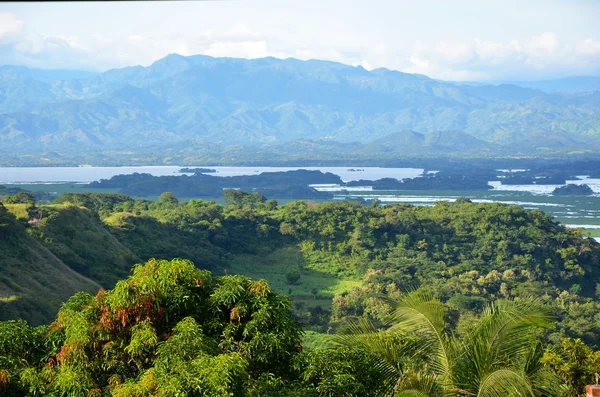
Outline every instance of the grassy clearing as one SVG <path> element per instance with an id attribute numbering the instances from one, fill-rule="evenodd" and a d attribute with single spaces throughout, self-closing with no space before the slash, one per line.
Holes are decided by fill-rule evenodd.
<path id="1" fill-rule="evenodd" d="M 590 237 L 600 237 L 600 229 L 585 229 L 585 233 L 588 234 L 589 234 Z"/>
<path id="2" fill-rule="evenodd" d="M 302 337 L 302 345 L 305 350 L 312 350 L 316 349 L 327 348 L 335 346 L 333 339 L 335 335 L 320 333 L 313 331 L 305 331 Z"/>
<path id="3" fill-rule="evenodd" d="M 242 274 L 254 279 L 266 279 L 275 291 L 289 295 L 296 302 L 302 302 L 309 307 L 319 306 L 326 307 L 331 306 L 331 300 L 335 294 L 342 293 L 362 284 L 360 279 L 345 278 L 311 269 L 300 251 L 297 247 L 284 247 L 263 256 L 251 255 L 238 255 L 232 258 L 227 268 L 222 270 L 230 274 Z M 299 283 L 290 286 L 286 279 L 286 273 L 297 269 L 300 273 Z"/>

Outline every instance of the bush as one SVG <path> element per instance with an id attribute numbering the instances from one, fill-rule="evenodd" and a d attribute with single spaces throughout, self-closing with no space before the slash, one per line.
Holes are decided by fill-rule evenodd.
<path id="1" fill-rule="evenodd" d="M 288 285 L 294 285 L 299 284 L 299 283 L 301 276 L 299 271 L 297 270 L 290 270 L 286 275 L 286 281 Z"/>

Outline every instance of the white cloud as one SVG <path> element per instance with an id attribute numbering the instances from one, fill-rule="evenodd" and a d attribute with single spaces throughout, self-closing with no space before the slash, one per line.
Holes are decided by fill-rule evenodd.
<path id="1" fill-rule="evenodd" d="M 242 41 L 238 42 L 224 41 L 218 41 L 211 44 L 203 52 L 204 54 L 215 57 L 239 57 L 252 59 L 266 57 L 270 55 L 267 42 L 265 41 Z"/>
<path id="2" fill-rule="evenodd" d="M 416 40 L 411 47 L 405 47 L 393 41 L 371 42 L 367 40 L 342 40 L 336 36 L 315 37 L 296 35 L 295 30 L 290 27 L 289 37 L 261 32 L 258 28 L 239 21 L 219 28 L 205 26 L 184 34 L 130 32 L 120 37 L 109 32 L 80 36 L 69 34 L 49 35 L 29 29 L 15 14 L 0 12 L 0 64 L 23 64 L 30 67 L 53 68 L 74 68 L 103 70 L 134 65 L 148 65 L 172 52 L 184 55 L 203 54 L 218 57 L 257 58 L 271 56 L 281 58 L 322 59 L 362 66 L 369 70 L 380 67 L 427 75 L 436 78 L 451 80 L 491 80 L 534 79 L 600 73 L 600 42 L 591 38 L 565 44 L 555 32 L 543 32 L 530 38 L 503 42 L 475 38 L 471 40 Z"/>
<path id="3" fill-rule="evenodd" d="M 0 43 L 4 40 L 20 32 L 24 26 L 23 22 L 16 17 L 16 15 L 9 13 L 0 12 Z"/>
<path id="4" fill-rule="evenodd" d="M 213 56 L 222 56 L 256 58 L 272 55 L 284 56 L 288 54 L 269 52 L 267 41 L 261 39 L 259 34 L 252 31 L 244 24 L 235 24 L 230 29 L 217 32 L 209 29 L 196 31 L 193 35 L 160 35 L 147 36 L 136 34 L 121 38 L 115 38 L 93 33 L 86 42 L 75 36 L 58 35 L 48 36 L 29 30 L 14 14 L 0 13 L 0 64 L 24 64 L 31 67 L 58 68 L 77 68 L 103 70 L 110 68 L 137 65 L 147 65 L 171 53 L 190 55 L 201 53 Z"/>
<path id="5" fill-rule="evenodd" d="M 442 79 L 457 80 L 480 80 L 538 78 L 547 78 L 581 74 L 598 74 L 600 62 L 600 43 L 591 39 L 586 39 L 571 45 L 561 42 L 555 33 L 545 32 L 523 42 L 516 40 L 505 43 L 475 39 L 471 41 L 455 42 L 425 42 L 419 41 L 415 42 L 409 65 L 402 70 L 409 73 L 419 73 Z"/>
<path id="6" fill-rule="evenodd" d="M 560 44 L 558 38 L 556 34 L 551 32 L 546 32 L 538 36 L 534 36 L 529 42 L 528 47 L 532 52 L 538 52 L 555 53 L 560 48 Z"/>

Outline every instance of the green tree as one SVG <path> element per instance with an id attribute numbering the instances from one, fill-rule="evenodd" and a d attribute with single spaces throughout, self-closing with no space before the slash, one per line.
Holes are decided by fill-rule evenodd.
<path id="1" fill-rule="evenodd" d="M 169 192 L 163 192 L 159 197 L 158 202 L 162 204 L 178 204 L 179 202 L 177 198 L 173 193 Z"/>
<path id="2" fill-rule="evenodd" d="M 166 396 L 180 395 L 215 396 L 243 396 L 247 388 L 265 372 L 278 377 L 290 376 L 292 362 L 299 351 L 300 326 L 291 317 L 289 299 L 272 292 L 265 280 L 253 281 L 241 276 L 213 277 L 210 272 L 197 269 L 190 261 L 177 259 L 170 261 L 153 259 L 142 265 L 137 265 L 128 279 L 118 282 L 114 289 L 100 292 L 95 297 L 78 293 L 62 306 L 56 321 L 48 328 L 52 335 L 46 348 L 30 335 L 34 330 L 21 323 L 0 323 L 0 370 L 4 371 L 2 388 L 14 390 L 19 395 L 36 395 L 85 396 L 94 395 L 137 396 L 141 395 Z"/>
<path id="3" fill-rule="evenodd" d="M 20 192 L 16 194 L 16 195 L 4 197 L 4 200 L 3 200 L 5 204 L 22 204 L 35 205 L 35 199 L 31 193 L 27 192 Z"/>
<path id="4" fill-rule="evenodd" d="M 363 348 L 377 358 L 383 381 L 387 386 L 387 395 L 404 396 L 435 396 L 444 395 L 492 397 L 501 396 L 548 396 L 557 394 L 552 376 L 540 366 L 539 361 L 542 351 L 536 340 L 536 329 L 549 326 L 550 317 L 538 301 L 503 301 L 489 305 L 469 333 L 462 340 L 451 334 L 446 305 L 422 291 L 416 291 L 403 296 L 396 304 L 392 325 L 387 331 L 379 331 L 367 320 L 355 323 L 350 334 L 338 338 L 339 343 Z"/>
<path id="5" fill-rule="evenodd" d="M 0 228 L 6 228 L 10 225 L 11 225 L 14 218 L 10 212 L 6 209 L 2 203 L 0 203 Z"/>
<path id="6" fill-rule="evenodd" d="M 600 351 L 593 351 L 580 339 L 563 338 L 560 347 L 549 347 L 541 359 L 541 363 L 546 367 L 551 369 L 564 383 L 566 387 L 563 394 L 566 397 L 585 397 L 585 385 L 596 383 L 595 374 L 600 373 Z"/>
<path id="7" fill-rule="evenodd" d="M 241 208 L 245 207 L 250 208 L 254 208 L 260 204 L 264 204 L 267 200 L 265 196 L 257 192 L 249 193 L 241 190 L 231 189 L 226 189 L 223 193 L 224 201 L 229 205 Z"/>
<path id="8" fill-rule="evenodd" d="M 286 283 L 290 285 L 295 285 L 299 283 L 301 276 L 300 272 L 296 269 L 293 269 L 286 273 Z"/>

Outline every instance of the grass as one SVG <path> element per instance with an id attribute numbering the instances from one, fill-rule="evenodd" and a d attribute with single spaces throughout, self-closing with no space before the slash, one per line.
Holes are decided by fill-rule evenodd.
<path id="1" fill-rule="evenodd" d="M 305 331 L 302 337 L 302 345 L 305 350 L 312 350 L 332 347 L 336 345 L 333 340 L 334 335 L 320 333 L 313 331 Z"/>
<path id="2" fill-rule="evenodd" d="M 10 240 L 0 238 L 0 321 L 17 318 L 23 318 L 34 325 L 46 323 L 52 321 L 60 304 L 78 291 L 86 291 L 94 294 L 101 286 L 75 272 L 67 266 L 36 240 L 25 232 L 21 226 L 16 226 L 11 231 Z"/>
<path id="3" fill-rule="evenodd" d="M 589 234 L 590 237 L 600 237 L 600 229 L 585 229 L 585 233 Z"/>
<path id="4" fill-rule="evenodd" d="M 293 297 L 314 299 L 313 289 L 317 289 L 317 296 L 323 298 L 331 298 L 336 294 L 344 292 L 355 286 L 361 285 L 361 281 L 357 279 L 341 278 L 336 275 L 325 273 L 309 268 L 310 264 L 307 264 L 298 247 L 284 247 L 264 256 L 248 255 L 237 255 L 230 262 L 226 272 L 236 274 L 242 274 L 255 279 L 264 278 L 270 283 L 271 287 L 280 292 L 285 293 Z M 301 276 L 299 282 L 294 285 L 287 284 L 286 274 L 293 270 L 298 270 Z"/>
<path id="5" fill-rule="evenodd" d="M 264 279 L 268 281 L 270 286 L 276 291 L 290 296 L 294 302 L 302 302 L 308 307 L 320 306 L 324 308 L 331 306 L 331 301 L 334 295 L 345 292 L 354 287 L 362 285 L 362 280 L 355 278 L 341 277 L 337 275 L 321 272 L 311 268 L 297 247 L 291 246 L 278 249 L 266 255 L 237 255 L 230 260 L 227 268 L 221 270 L 230 274 L 241 274 L 254 279 Z M 293 270 L 298 270 L 300 274 L 300 281 L 294 285 L 288 285 L 285 274 Z"/>

